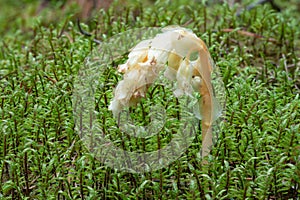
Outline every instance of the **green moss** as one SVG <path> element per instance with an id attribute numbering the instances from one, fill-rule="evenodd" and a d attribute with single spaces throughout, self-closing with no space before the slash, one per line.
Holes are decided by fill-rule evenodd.
<path id="1" fill-rule="evenodd" d="M 239 18 L 235 14 L 239 6 L 231 8 L 224 4 L 204 5 L 198 1 L 171 1 L 148 2 L 146 6 L 136 1 L 123 8 L 116 4 L 107 11 L 101 10 L 83 27 L 94 35 L 96 39 L 103 40 L 118 33 L 137 27 L 165 26 L 171 24 L 177 24 L 190 28 L 206 42 L 215 62 L 220 68 L 226 90 L 227 102 L 226 112 L 220 134 L 206 166 L 197 155 L 201 147 L 201 136 L 197 136 L 191 146 L 178 160 L 162 170 L 140 175 L 120 172 L 105 166 L 85 148 L 74 128 L 72 97 L 74 79 L 85 60 L 97 45 L 91 39 L 80 34 L 75 23 L 74 13 L 77 7 L 67 8 L 65 13 L 54 3 L 39 16 L 35 12 L 39 5 L 38 1 L 0 1 L 0 45 L 0 159 L 0 197 L 7 199 L 106 199 L 114 198 L 123 199 L 194 199 L 198 198 L 217 199 L 267 199 L 276 198 L 280 199 L 295 198 L 300 195 L 300 144 L 299 129 L 300 125 L 299 106 L 300 69 L 299 60 L 299 3 L 295 0 L 288 3 L 278 2 L 282 9 L 281 13 L 273 11 L 269 5 L 260 6 L 250 11 L 243 12 Z M 129 140 L 126 136 L 126 144 L 128 148 L 143 150 L 144 144 L 150 150 L 156 148 L 158 137 L 148 141 L 138 140 Z M 119 135 L 111 115 L 106 113 L 100 120 L 104 120 L 107 133 L 118 142 Z M 105 89 L 109 98 L 119 75 L 113 75 L 109 86 Z M 108 105 L 100 89 L 96 108 Z M 162 135 L 162 145 L 169 141 L 168 130 Z M 240 29 L 264 37 L 260 38 L 239 32 Z M 111 69 L 110 73 L 115 74 L 115 70 Z M 227 33 L 224 29 L 233 30 Z M 246 0 L 243 5 L 250 4 Z"/>

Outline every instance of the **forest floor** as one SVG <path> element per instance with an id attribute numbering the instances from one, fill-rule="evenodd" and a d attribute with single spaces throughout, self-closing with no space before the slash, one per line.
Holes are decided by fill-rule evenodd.
<path id="1" fill-rule="evenodd" d="M 275 1 L 282 10 L 274 10 L 270 4 L 258 5 L 250 10 L 242 10 L 254 2 L 246 0 L 234 5 L 189 0 L 146 2 L 130 1 L 111 4 L 108 10 L 93 11 L 88 18 L 81 18 L 81 27 L 93 36 L 84 36 L 77 26 L 76 13 L 81 9 L 74 4 L 64 5 L 64 1 L 53 1 L 43 8 L 38 0 L 8 1 L 0 0 L 0 121 L 0 199 L 7 199 L 256 199 L 300 199 L 300 53 L 300 5 L 297 0 L 285 1 Z M 94 40 L 106 42 L 112 37 L 117 38 L 119 34 L 135 28 L 164 27 L 168 25 L 178 25 L 191 30 L 206 43 L 213 60 L 220 71 L 225 90 L 226 107 L 216 142 L 209 156 L 202 158 L 198 155 L 201 149 L 201 133 L 195 137 L 192 144 L 177 160 L 158 170 L 142 173 L 131 173 L 111 168 L 96 158 L 95 154 L 87 149 L 76 128 L 73 97 L 74 85 L 78 73 L 98 49 L 99 44 Z M 109 136 L 132 150 L 155 150 L 159 146 L 164 146 L 168 141 L 164 134 L 144 140 L 120 136 L 115 120 L 107 108 L 117 81 L 121 76 L 115 69 L 116 63 L 125 62 L 126 56 L 116 58 L 108 67 L 108 73 L 104 76 L 105 92 L 98 88 L 95 104 L 98 120 L 102 123 L 101 127 Z M 141 123 L 146 120 L 142 115 L 137 115 Z"/>

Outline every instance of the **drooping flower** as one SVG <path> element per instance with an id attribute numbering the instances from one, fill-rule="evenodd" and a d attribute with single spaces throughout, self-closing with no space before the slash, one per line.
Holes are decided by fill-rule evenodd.
<path id="1" fill-rule="evenodd" d="M 162 33 L 158 34 L 152 39 L 142 41 L 133 48 L 129 54 L 126 62 L 118 67 L 118 71 L 124 73 L 124 78 L 117 86 L 114 93 L 115 95 L 109 107 L 109 108 L 116 117 L 123 107 L 135 105 L 139 100 L 141 98 L 145 97 L 148 87 L 154 82 L 161 70 L 163 70 L 165 65 L 168 64 L 164 74 L 169 80 L 176 80 L 178 88 L 173 92 L 177 96 L 185 94 L 191 94 L 193 89 L 192 78 L 195 68 L 194 64 L 188 58 L 192 50 L 194 52 L 200 48 L 198 39 L 195 34 L 185 29 L 176 27 L 170 27 L 164 29 Z"/>
<path id="2" fill-rule="evenodd" d="M 133 48 L 129 54 L 126 62 L 118 67 L 118 71 L 124 73 L 123 79 L 118 84 L 114 92 L 114 97 L 109 106 L 109 110 L 112 110 L 114 116 L 117 117 L 124 107 L 133 106 L 142 98 L 146 97 L 147 88 L 155 81 L 161 71 L 164 70 L 164 76 L 168 79 L 177 83 L 177 88 L 173 92 L 176 97 L 183 95 L 191 95 L 195 91 L 201 95 L 201 99 L 196 107 L 195 113 L 197 118 L 202 119 L 202 131 L 203 143 L 202 156 L 207 155 L 209 148 L 212 144 L 212 132 L 211 125 L 215 118 L 214 113 L 215 105 L 212 88 L 211 79 L 211 75 L 213 68 L 213 64 L 206 46 L 204 42 L 189 30 L 179 27 L 168 27 L 163 29 L 162 33 L 158 34 L 152 39 L 142 41 Z"/>

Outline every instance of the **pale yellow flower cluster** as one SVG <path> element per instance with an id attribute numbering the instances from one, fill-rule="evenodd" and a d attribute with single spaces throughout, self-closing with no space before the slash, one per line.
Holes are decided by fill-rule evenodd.
<path id="1" fill-rule="evenodd" d="M 184 95 L 192 95 L 193 90 L 199 92 L 203 95 L 209 93 L 210 87 L 204 84 L 206 88 L 203 88 L 203 82 L 210 82 L 210 74 L 212 66 L 208 63 L 210 58 L 205 45 L 195 34 L 188 30 L 180 27 L 173 27 L 169 28 L 165 28 L 162 33 L 158 34 L 152 39 L 142 41 L 134 47 L 128 56 L 128 59 L 126 63 L 119 66 L 117 71 L 124 73 L 123 80 L 118 83 L 114 93 L 114 97 L 109 106 L 109 110 L 112 110 L 114 117 L 118 115 L 124 107 L 135 105 L 140 99 L 146 96 L 147 89 L 155 80 L 161 71 L 165 69 L 164 76 L 170 80 L 177 82 L 177 87 L 173 94 L 177 97 Z M 200 91 L 202 86 L 202 92 Z"/>

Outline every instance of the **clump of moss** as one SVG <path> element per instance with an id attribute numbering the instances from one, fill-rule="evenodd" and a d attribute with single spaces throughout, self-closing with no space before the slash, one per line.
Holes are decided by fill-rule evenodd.
<path id="1" fill-rule="evenodd" d="M 282 8 L 281 12 L 274 11 L 269 5 L 258 6 L 250 11 L 242 12 L 240 16 L 236 15 L 237 7 L 230 7 L 225 4 L 206 5 L 195 1 L 159 1 L 145 5 L 141 2 L 136 2 L 120 8 L 115 4 L 106 11 L 101 10 L 83 27 L 92 34 L 93 38 L 84 37 L 78 30 L 72 11 L 62 12 L 59 8 L 51 12 L 57 14 L 57 21 L 49 21 L 42 16 L 36 17 L 35 11 L 40 3 L 36 1 L 6 2 L 1 1 L 0 26 L 1 39 L 0 56 L 0 83 L 1 87 L 0 110 L 1 121 L 0 126 L 0 196 L 7 199 L 23 199 L 27 198 L 46 199 L 80 198 L 103 199 L 110 198 L 145 199 L 149 198 L 166 199 L 194 199 L 198 198 L 217 199 L 268 199 L 277 198 L 286 199 L 299 197 L 299 173 L 300 169 L 299 158 L 299 84 L 300 76 L 299 51 L 299 36 L 300 30 L 298 24 L 299 12 L 292 12 L 298 9 L 299 3 L 295 0 L 288 3 L 278 2 Z M 192 29 L 207 44 L 215 62 L 220 68 L 227 93 L 227 110 L 218 139 L 210 157 L 206 158 L 208 165 L 202 165 L 202 160 L 198 157 L 201 146 L 201 136 L 197 136 L 189 149 L 178 160 L 162 170 L 143 174 L 131 174 L 117 171 L 106 166 L 84 147 L 74 128 L 72 104 L 72 95 L 74 79 L 87 56 L 98 46 L 92 39 L 104 40 L 113 35 L 135 27 L 167 26 L 165 25 L 176 24 Z M 113 124 L 111 115 L 103 115 L 98 118 L 105 124 Z M 95 107 L 106 104 L 99 94 Z M 117 138 L 116 132 L 109 132 L 112 138 Z M 159 141 L 155 138 L 153 143 L 153 150 Z M 243 1 L 243 5 L 248 5 L 250 1 Z M 125 137 L 127 143 L 132 142 Z M 115 71 L 112 65 L 111 72 Z"/>

